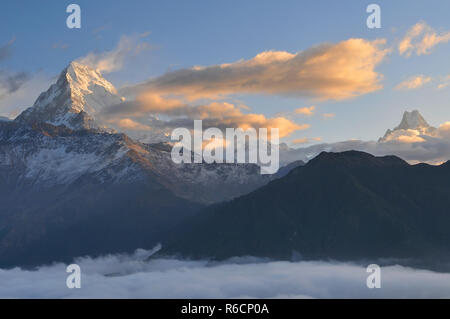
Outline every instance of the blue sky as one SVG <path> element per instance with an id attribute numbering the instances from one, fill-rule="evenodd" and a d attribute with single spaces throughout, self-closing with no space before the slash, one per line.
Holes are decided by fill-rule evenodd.
<path id="1" fill-rule="evenodd" d="M 290 117 L 295 123 L 312 125 L 309 129 L 293 132 L 286 140 L 308 137 L 321 137 L 323 142 L 331 142 L 355 138 L 367 140 L 376 139 L 387 129 L 397 125 L 404 110 L 418 109 L 430 123 L 437 126 L 450 119 L 450 87 L 436 89 L 441 80 L 450 73 L 450 42 L 439 44 L 432 48 L 430 54 L 405 56 L 399 56 L 396 46 L 410 28 L 422 20 L 439 34 L 450 31 L 449 11 L 450 1 L 282 1 L 112 1 L 48 1 L 12 1 L 3 3 L 0 13 L 0 47 L 11 42 L 9 57 L 0 61 L 0 69 L 11 73 L 24 72 L 32 79 L 38 79 L 35 90 L 28 90 L 28 95 L 13 99 L 0 99 L 0 115 L 14 115 L 10 103 L 32 103 L 37 96 L 31 95 L 46 87 L 68 63 L 91 52 L 98 53 L 115 49 L 122 36 L 148 35 L 143 40 L 151 47 L 126 60 L 120 70 L 106 74 L 105 77 L 118 87 L 143 81 L 163 75 L 168 71 L 233 62 L 243 59 L 250 59 L 262 52 L 272 50 L 296 53 L 323 43 L 337 43 L 352 38 L 362 38 L 371 41 L 382 37 L 392 50 L 374 70 L 384 76 L 381 82 L 383 88 L 351 99 L 318 101 L 307 97 L 291 97 L 269 94 L 235 94 L 231 97 L 249 106 L 252 112 L 271 117 L 278 113 L 291 113 L 298 108 L 316 105 L 314 116 L 294 115 Z M 80 4 L 82 16 L 82 29 L 67 29 L 65 22 L 68 15 L 65 10 L 69 3 Z M 366 25 L 366 8 L 369 3 L 378 3 L 381 8 L 382 29 L 368 29 Z M 408 78 L 419 74 L 432 78 L 430 82 L 415 90 L 394 90 L 395 86 Z M 334 113 L 335 117 L 324 120 L 323 113 Z M 13 108 L 16 112 L 28 106 L 19 104 Z"/>

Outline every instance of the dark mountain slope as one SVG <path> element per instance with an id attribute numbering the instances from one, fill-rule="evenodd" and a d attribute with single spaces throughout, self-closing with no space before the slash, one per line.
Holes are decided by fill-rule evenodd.
<path id="1" fill-rule="evenodd" d="M 413 166 L 394 156 L 376 157 L 366 153 L 351 151 L 340 153 L 322 153 L 303 167 L 296 168 L 283 178 L 274 181 L 256 191 L 229 202 L 208 207 L 168 241 L 162 253 L 169 254 L 181 254 L 188 257 L 204 257 L 223 259 L 235 256 L 251 255 L 289 260 L 294 252 L 308 259 L 327 258 L 343 260 L 386 257 L 407 258 L 443 257 L 450 251 L 450 167 L 448 163 L 437 167 L 422 164 Z"/>

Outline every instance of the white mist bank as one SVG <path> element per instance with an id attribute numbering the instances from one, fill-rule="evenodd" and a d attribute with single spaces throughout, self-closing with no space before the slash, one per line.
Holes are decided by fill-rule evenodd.
<path id="1" fill-rule="evenodd" d="M 174 259 L 163 259 L 145 260 L 153 251 L 138 250 L 133 255 L 112 255 L 96 258 L 80 258 L 76 261 L 82 272 L 80 289 L 68 289 L 66 285 L 66 265 L 62 264 L 41 267 L 34 271 L 29 271 L 20 269 L 0 270 L 0 298 L 248 298 L 450 298 L 450 274 L 395 266 L 382 267 L 381 289 L 368 289 L 365 282 L 368 275 L 364 266 L 346 263 L 310 262 L 281 262 L 252 258 L 236 258 L 222 263 L 211 263 L 207 261 L 190 261 Z"/>

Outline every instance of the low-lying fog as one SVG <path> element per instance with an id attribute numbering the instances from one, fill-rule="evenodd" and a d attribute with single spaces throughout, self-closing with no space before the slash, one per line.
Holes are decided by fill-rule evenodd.
<path id="1" fill-rule="evenodd" d="M 381 268 L 381 289 L 369 289 L 366 285 L 367 274 L 365 266 L 351 263 L 316 262 L 305 261 L 297 262 L 271 261 L 255 258 L 236 258 L 223 262 L 193 261 L 174 259 L 146 259 L 155 251 L 137 250 L 133 255 L 112 255 L 96 258 L 85 257 L 75 260 L 81 269 L 81 289 L 69 289 L 66 284 L 67 274 L 65 264 L 56 264 L 49 266 L 43 266 L 33 271 L 18 269 L 0 270 L 0 297 L 5 298 L 245 298 L 249 297 L 254 298 L 450 298 L 450 274 L 421 270 L 399 266 L 386 266 Z"/>

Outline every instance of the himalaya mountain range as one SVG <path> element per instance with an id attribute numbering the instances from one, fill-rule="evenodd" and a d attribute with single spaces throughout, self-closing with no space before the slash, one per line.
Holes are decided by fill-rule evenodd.
<path id="1" fill-rule="evenodd" d="M 222 259 L 242 255 L 287 259 L 294 253 L 310 258 L 327 258 L 344 259 L 378 257 L 416 258 L 445 255 L 450 248 L 446 230 L 450 225 L 448 195 L 450 188 L 448 162 L 438 166 L 424 164 L 410 165 L 396 156 L 377 157 L 361 152 L 328 153 L 352 150 L 366 151 L 375 155 L 406 154 L 405 159 L 412 161 L 427 160 L 421 156 L 412 159 L 408 149 L 403 149 L 402 139 L 436 141 L 442 134 L 442 130 L 429 126 L 418 111 L 406 112 L 399 126 L 387 132 L 378 142 L 353 141 L 294 149 L 280 144 L 281 170 L 273 176 L 261 175 L 257 164 L 174 164 L 170 158 L 171 144 L 164 141 L 164 136 L 143 141 L 111 129 L 99 119 L 104 108 L 124 101 L 115 88 L 97 71 L 73 61 L 60 75 L 57 82 L 39 96 L 33 106 L 25 110 L 15 120 L 0 117 L 0 267 L 24 266 L 68 260 L 77 256 L 129 251 L 139 248 L 148 248 L 163 241 L 163 253 Z M 433 156 L 430 161 L 444 162 L 444 153 Z"/>

